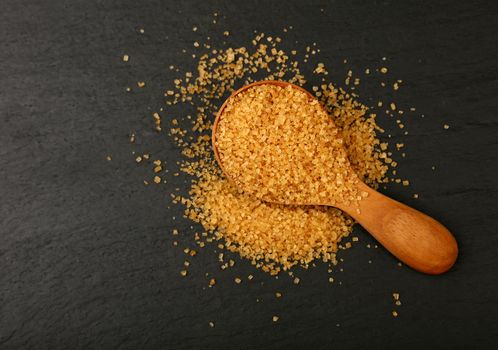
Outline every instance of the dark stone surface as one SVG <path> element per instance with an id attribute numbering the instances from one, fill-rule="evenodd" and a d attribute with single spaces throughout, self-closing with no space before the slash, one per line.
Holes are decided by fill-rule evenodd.
<path id="1" fill-rule="evenodd" d="M 395 349 L 422 348 L 447 349 L 492 348 L 498 341 L 498 230 L 496 209 L 498 154 L 498 67 L 497 24 L 498 6 L 493 1 L 366 1 L 36 1 L 2 0 L 0 14 L 0 220 L 0 349 L 77 349 L 81 348 L 166 349 L 265 349 L 288 348 Z M 229 44 L 245 45 L 255 29 L 274 34 L 290 24 L 295 28 L 285 36 L 285 45 L 317 42 L 333 77 L 343 77 L 345 57 L 354 71 L 381 66 L 380 58 L 386 56 L 392 77 L 403 79 L 405 84 L 393 99 L 401 106 L 417 106 L 417 112 L 407 116 L 408 137 L 390 124 L 386 131 L 406 143 L 407 158 L 400 161 L 400 174 L 411 179 L 412 187 L 390 186 L 387 193 L 440 219 L 456 234 L 462 254 L 453 270 L 444 276 L 430 277 L 396 266 L 396 260 L 382 249 L 366 249 L 365 244 L 374 242 L 359 228 L 355 228 L 362 244 L 342 254 L 344 272 L 334 271 L 336 283 L 328 284 L 325 265 L 300 273 L 302 283 L 296 287 L 286 277 L 275 280 L 253 269 L 249 263 L 238 259 L 235 269 L 221 273 L 212 248 L 204 249 L 193 260 L 188 279 L 178 275 L 185 258 L 181 250 L 172 247 L 171 229 L 179 227 L 183 246 L 192 241 L 191 223 L 181 220 L 181 207 L 168 208 L 167 194 L 176 186 L 184 188 L 186 179 L 179 177 L 161 188 L 141 184 L 147 171 L 134 167 L 127 133 L 135 129 L 148 144 L 147 150 L 174 165 L 180 154 L 168 138 L 158 138 L 150 129 L 149 108 L 160 107 L 162 90 L 173 76 L 167 68 L 171 63 L 186 69 L 194 64 L 180 50 L 210 34 L 216 46 L 224 30 L 230 30 Z M 370 82 L 359 88 L 363 101 L 371 104 L 379 98 L 389 101 L 393 92 Z M 124 87 L 139 80 L 147 80 L 147 87 L 138 93 L 124 94 Z M 393 291 L 401 293 L 400 317 L 391 317 Z M 255 275 L 253 283 L 233 284 L 234 276 Z M 216 288 L 206 289 L 208 271 L 218 279 Z M 132 55 L 129 65 L 119 61 L 124 52 Z M 211 24 L 213 11 L 221 14 L 218 25 Z M 277 325 L 270 321 L 274 314 L 281 316 Z M 284 297 L 276 301 L 274 292 L 281 291 Z M 136 34 L 139 27 L 145 28 L 145 35 Z M 421 194 L 418 200 L 410 198 L 414 192 Z M 213 330 L 207 324 L 212 320 L 217 324 Z M 190 29 L 197 24 L 198 34 Z"/>

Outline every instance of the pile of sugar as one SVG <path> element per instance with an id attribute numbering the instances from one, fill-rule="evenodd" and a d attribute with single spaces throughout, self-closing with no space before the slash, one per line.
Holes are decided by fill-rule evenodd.
<path id="1" fill-rule="evenodd" d="M 194 234 L 198 246 L 203 247 L 212 242 L 251 261 L 253 265 L 274 275 L 298 265 L 306 268 L 316 260 L 337 264 L 336 254 L 339 249 L 349 248 L 351 243 L 340 244 L 341 240 L 349 235 L 354 223 L 348 215 L 333 207 L 305 206 L 285 206 L 262 202 L 253 196 L 242 192 L 224 177 L 215 161 L 211 146 L 210 133 L 215 114 L 229 93 L 241 86 L 257 80 L 285 80 L 301 86 L 307 83 L 299 68 L 299 61 L 292 57 L 298 54 L 293 49 L 290 55 L 277 47 L 280 38 L 266 38 L 264 34 L 258 34 L 252 42 L 252 47 L 217 49 L 204 45 L 210 51 L 199 56 L 197 74 L 188 72 L 174 80 L 174 87 L 165 92 L 166 105 L 171 106 L 182 103 L 195 107 L 195 116 L 171 117 L 170 137 L 180 147 L 185 158 L 180 165 L 180 170 L 192 176 L 192 184 L 188 195 L 171 194 L 174 203 L 180 203 L 185 206 L 185 217 L 201 224 L 205 231 Z M 313 80 L 319 80 L 318 86 L 313 86 L 312 90 L 339 130 L 348 159 L 353 170 L 361 180 L 376 188 L 379 182 L 386 182 L 387 162 L 388 156 L 386 143 L 380 143 L 376 135 L 379 130 L 375 122 L 375 115 L 368 112 L 368 108 L 356 101 L 352 95 L 326 81 L 323 64 Z M 227 268 L 226 255 L 220 252 L 218 258 L 222 269 Z M 307 47 L 304 62 L 318 50 Z M 166 115 L 174 113 L 165 110 Z M 180 71 L 171 65 L 172 70 Z M 190 121 L 191 127 L 185 127 Z"/>
<path id="2" fill-rule="evenodd" d="M 225 107 L 216 131 L 216 144 L 222 165 L 227 175 L 247 193 L 266 201 L 288 204 L 320 204 L 353 203 L 360 199 L 356 186 L 358 178 L 350 166 L 347 154 L 343 146 L 343 141 L 332 119 L 316 99 L 311 97 L 305 92 L 291 86 L 284 87 L 267 84 L 254 86 L 231 97 Z"/>

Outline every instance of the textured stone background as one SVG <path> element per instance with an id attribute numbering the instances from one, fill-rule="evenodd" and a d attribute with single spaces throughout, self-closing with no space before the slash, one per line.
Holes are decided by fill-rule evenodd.
<path id="1" fill-rule="evenodd" d="M 493 348 L 498 340 L 498 235 L 497 231 L 498 89 L 497 4 L 491 1 L 176 1 L 49 1 L 1 0 L 0 19 L 0 349 L 252 349 L 353 348 L 386 349 L 432 348 L 443 349 Z M 127 133 L 136 129 L 149 151 L 174 165 L 180 153 L 167 137 L 159 138 L 151 131 L 149 108 L 159 108 L 162 91 L 173 76 L 167 68 L 171 63 L 192 70 L 193 64 L 180 50 L 210 34 L 216 47 L 225 29 L 233 33 L 227 40 L 234 45 L 247 45 L 254 29 L 273 34 L 292 24 L 284 44 L 317 42 L 333 77 L 343 77 L 345 57 L 354 71 L 380 66 L 380 57 L 385 56 L 392 76 L 406 82 L 393 99 L 403 106 L 416 105 L 418 112 L 405 118 L 410 135 L 402 138 L 400 130 L 378 117 L 395 140 L 405 141 L 407 157 L 400 162 L 400 173 L 411 180 L 411 187 L 389 186 L 387 193 L 440 219 L 456 234 L 462 254 L 453 270 L 444 276 L 430 277 L 396 266 L 396 262 L 384 249 L 366 249 L 365 244 L 373 242 L 360 227 L 355 229 L 362 244 L 342 254 L 344 272 L 334 271 L 335 284 L 328 284 L 325 265 L 300 273 L 301 283 L 296 287 L 287 278 L 273 279 L 253 269 L 249 263 L 238 259 L 235 268 L 221 274 L 211 247 L 202 251 L 192 261 L 189 278 L 181 278 L 178 273 L 185 258 L 181 250 L 172 248 L 171 230 L 179 227 L 183 246 L 192 241 L 191 222 L 181 221 L 181 207 L 168 207 L 167 195 L 175 186 L 186 187 L 184 177 L 173 178 L 167 187 L 143 187 L 142 180 L 151 174 L 133 164 Z M 392 89 L 382 89 L 372 82 L 359 87 L 363 102 L 391 99 Z M 393 291 L 400 292 L 403 304 L 396 319 L 391 316 Z M 141 79 L 148 83 L 144 90 L 127 95 L 123 88 Z M 205 271 L 214 274 L 218 281 L 216 288 L 206 289 Z M 253 283 L 233 284 L 234 276 L 255 275 Z M 119 61 L 124 52 L 132 55 L 129 65 Z M 218 25 L 211 24 L 213 11 L 221 15 Z M 281 316 L 277 324 L 270 322 L 274 314 Z M 276 301 L 274 292 L 281 291 L 284 297 Z M 421 194 L 418 200 L 410 198 L 413 193 Z M 135 31 L 145 27 L 144 36 Z"/>

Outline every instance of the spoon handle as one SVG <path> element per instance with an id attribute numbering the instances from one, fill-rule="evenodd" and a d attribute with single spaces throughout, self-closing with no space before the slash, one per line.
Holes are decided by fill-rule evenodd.
<path id="1" fill-rule="evenodd" d="M 456 260 L 458 253 L 458 248 L 455 238 L 442 224 L 430 217 L 410 207 L 392 199 L 374 190 L 365 184 L 361 182 L 358 187 L 360 192 L 367 192 L 368 196 L 359 202 L 359 213 L 357 207 L 353 206 L 340 208 L 347 212 L 388 250 L 401 261 L 412 268 L 421 272 L 434 275 L 444 273 L 452 267 Z"/>

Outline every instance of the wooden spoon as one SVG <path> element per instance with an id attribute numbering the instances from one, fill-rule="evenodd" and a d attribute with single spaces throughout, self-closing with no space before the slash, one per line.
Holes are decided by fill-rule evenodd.
<path id="1" fill-rule="evenodd" d="M 392 199 L 374 190 L 360 180 L 357 185 L 358 193 L 367 192 L 368 196 L 359 201 L 359 211 L 357 205 L 335 204 L 336 207 L 346 212 L 359 223 L 389 251 L 401 261 L 414 269 L 427 274 L 442 274 L 451 268 L 455 262 L 458 254 L 458 248 L 455 238 L 444 226 L 434 219 L 410 207 Z M 260 81 L 245 86 L 233 93 L 220 108 L 213 126 L 212 139 L 215 157 L 229 180 L 231 175 L 225 172 L 217 147 L 216 140 L 217 127 L 228 101 L 234 96 L 254 86 L 265 84 L 277 85 L 284 88 L 290 86 L 306 93 L 312 99 L 316 99 L 313 95 L 299 86 L 290 83 L 278 81 Z M 298 205 L 329 205 L 326 200 L 324 203 L 294 203 Z"/>

